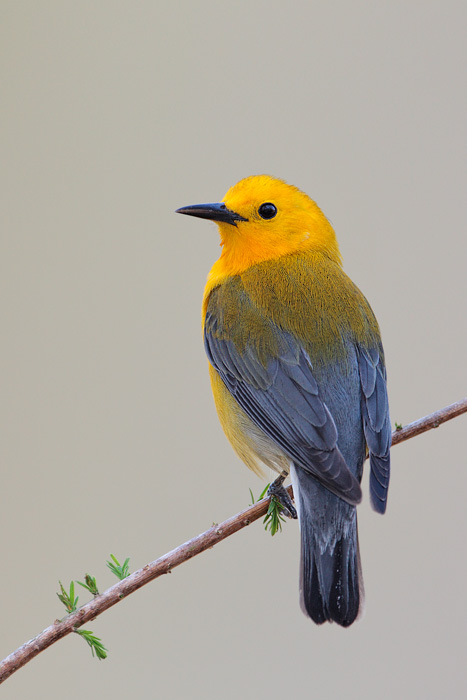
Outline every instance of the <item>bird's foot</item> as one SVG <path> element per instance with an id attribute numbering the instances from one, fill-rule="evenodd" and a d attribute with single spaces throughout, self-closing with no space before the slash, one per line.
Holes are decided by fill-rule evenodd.
<path id="1" fill-rule="evenodd" d="M 269 487 L 267 493 L 268 497 L 275 497 L 281 507 L 283 514 L 292 519 L 297 519 L 297 512 L 293 504 L 292 500 L 283 484 L 286 475 L 280 475 Z"/>

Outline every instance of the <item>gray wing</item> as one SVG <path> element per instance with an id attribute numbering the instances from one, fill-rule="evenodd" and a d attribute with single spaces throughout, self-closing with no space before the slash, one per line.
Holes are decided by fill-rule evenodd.
<path id="1" fill-rule="evenodd" d="M 205 348 L 209 361 L 219 374 L 227 389 L 252 421 L 268 435 L 295 463 L 313 476 L 329 490 L 346 501 L 354 505 L 361 501 L 361 490 L 357 479 L 353 476 L 337 446 L 337 431 L 335 423 L 327 407 L 320 397 L 319 389 L 312 373 L 312 368 L 307 354 L 291 336 L 278 328 L 274 329 L 280 352 L 264 366 L 253 346 L 249 344 L 241 353 L 232 341 L 224 338 L 217 317 L 208 311 L 205 322 Z"/>
<path id="2" fill-rule="evenodd" d="M 384 513 L 386 509 L 390 472 L 391 423 L 390 422 L 384 358 L 381 350 L 377 348 L 366 349 L 358 347 L 358 362 L 362 391 L 362 412 L 364 420 L 364 432 L 369 451 L 370 467 L 370 495 L 372 506 L 377 512 Z"/>

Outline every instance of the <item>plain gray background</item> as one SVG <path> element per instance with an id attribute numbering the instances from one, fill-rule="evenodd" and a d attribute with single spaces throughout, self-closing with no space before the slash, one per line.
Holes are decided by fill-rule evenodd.
<path id="1" fill-rule="evenodd" d="M 241 0 L 234 2 L 2 1 L 0 7 L 2 94 L 2 230 L 1 573 L 0 654 L 1 658 L 64 614 L 56 595 L 58 585 L 92 572 L 103 590 L 114 582 L 104 563 L 111 552 L 137 568 L 248 505 L 250 486 L 258 495 L 264 485 L 239 462 L 220 429 L 212 401 L 201 335 L 200 306 L 205 277 L 220 252 L 216 225 L 175 215 L 178 206 L 220 199 L 239 178 L 264 172 L 284 178 L 309 193 L 334 223 L 346 270 L 370 300 L 382 328 L 387 357 L 392 420 L 405 424 L 461 398 L 466 392 L 465 330 L 466 178 L 465 2 L 418 0 L 316 2 Z M 312 625 L 298 607 L 298 527 L 292 522 L 274 539 L 258 523 L 150 585 L 87 626 L 104 641 L 111 655 L 99 663 L 76 635 L 68 636 L 14 675 L 1 690 L 4 699 L 126 697 L 215 699 L 246 698 L 465 698 L 466 550 L 465 416 L 439 429 L 394 448 L 389 508 L 384 518 L 369 510 L 366 475 L 359 523 L 366 592 L 366 617 L 349 629 Z"/>

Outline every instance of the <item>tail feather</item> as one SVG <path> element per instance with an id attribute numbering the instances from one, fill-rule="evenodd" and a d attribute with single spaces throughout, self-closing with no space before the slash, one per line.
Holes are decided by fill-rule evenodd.
<path id="1" fill-rule="evenodd" d="M 300 470 L 292 470 L 299 472 L 293 481 L 295 497 L 298 507 L 301 535 L 300 602 L 302 610 L 318 625 L 327 621 L 336 623 L 344 627 L 350 626 L 358 617 L 363 605 L 363 583 L 358 542 L 356 509 L 332 494 Z"/>
<path id="2" fill-rule="evenodd" d="M 321 624 L 326 621 L 335 622 L 344 627 L 350 626 L 357 618 L 361 609 L 363 601 L 362 580 L 358 544 L 358 540 L 343 538 L 337 541 L 333 550 L 329 549 L 322 553 L 314 541 L 306 541 L 302 540 L 302 551 L 300 583 L 301 605 L 303 612 L 309 616 L 316 624 Z"/>

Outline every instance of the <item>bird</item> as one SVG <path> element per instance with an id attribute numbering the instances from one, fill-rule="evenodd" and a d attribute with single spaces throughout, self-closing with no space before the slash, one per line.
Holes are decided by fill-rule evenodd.
<path id="1" fill-rule="evenodd" d="M 370 501 L 375 512 L 385 513 L 389 483 L 391 433 L 384 352 L 378 323 L 368 301 L 343 270 L 341 255 L 332 225 L 314 201 L 298 188 L 270 175 L 257 175 L 245 178 L 232 187 L 220 202 L 186 206 L 175 210 L 179 213 L 210 220 L 218 225 L 222 250 L 208 276 L 202 304 L 204 344 L 209 364 L 211 386 L 220 423 L 235 452 L 252 471 L 262 477 L 266 466 L 279 474 L 268 491 L 279 499 L 286 515 L 298 518 L 301 538 L 299 586 L 301 608 L 317 625 L 331 621 L 348 628 L 362 613 L 364 592 L 358 537 L 356 507 L 362 499 L 361 482 L 364 461 L 368 456 Z M 290 475 L 293 488 L 295 507 L 282 483 Z"/>

